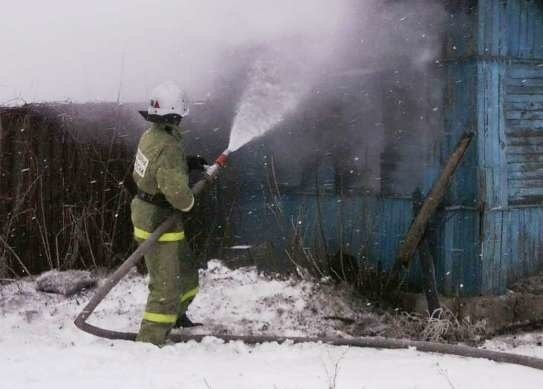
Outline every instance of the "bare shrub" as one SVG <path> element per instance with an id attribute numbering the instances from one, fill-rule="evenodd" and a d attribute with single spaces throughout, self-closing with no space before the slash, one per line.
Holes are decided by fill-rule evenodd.
<path id="1" fill-rule="evenodd" d="M 2 125 L 0 164 L 0 215 L 5 220 L 0 229 L 0 257 L 5 268 L 14 275 L 37 273 L 51 269 L 113 267 L 132 247 L 129 203 L 132 196 L 128 187 L 132 154 L 130 146 L 123 137 L 125 130 L 121 125 L 118 106 L 105 104 L 71 105 L 37 105 L 0 109 Z"/>

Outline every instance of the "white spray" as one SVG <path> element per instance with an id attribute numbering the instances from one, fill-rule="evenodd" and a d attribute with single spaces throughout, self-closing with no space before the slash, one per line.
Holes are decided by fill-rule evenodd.
<path id="1" fill-rule="evenodd" d="M 235 151 L 252 140 L 262 135 L 276 126 L 290 113 L 297 107 L 307 89 L 307 85 L 301 81 L 298 64 L 288 63 L 278 60 L 277 56 L 267 55 L 259 57 L 254 63 L 249 74 L 249 83 L 243 95 L 234 120 L 230 136 L 229 151 Z"/>

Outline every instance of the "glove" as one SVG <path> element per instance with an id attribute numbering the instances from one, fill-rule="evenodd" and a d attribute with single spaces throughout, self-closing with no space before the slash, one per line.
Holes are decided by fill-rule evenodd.
<path id="1" fill-rule="evenodd" d="M 199 156 L 187 156 L 186 159 L 189 171 L 189 172 L 195 170 L 201 171 L 205 170 L 205 166 L 209 164 L 208 163 L 203 157 Z"/>

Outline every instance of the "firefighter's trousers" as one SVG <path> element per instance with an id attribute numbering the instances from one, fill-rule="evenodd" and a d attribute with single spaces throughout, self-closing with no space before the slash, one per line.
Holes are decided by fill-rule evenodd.
<path id="1" fill-rule="evenodd" d="M 137 341 L 147 342 L 159 345 L 164 344 L 169 333 L 179 316 L 186 312 L 189 305 L 196 295 L 198 290 L 198 267 L 191 253 L 183 231 L 183 227 L 180 222 L 176 227 L 161 236 L 158 241 L 145 256 L 145 263 L 149 273 L 149 294 Z M 144 241 L 161 222 L 157 222 L 150 228 L 148 219 L 139 223 L 138 212 L 141 205 L 137 198 L 132 205 L 132 217 L 134 225 L 134 233 L 136 240 L 140 243 Z M 138 226 L 147 223 L 146 229 Z M 156 219 L 163 221 L 166 217 L 161 217 Z M 163 212 L 159 208 L 158 212 Z"/>

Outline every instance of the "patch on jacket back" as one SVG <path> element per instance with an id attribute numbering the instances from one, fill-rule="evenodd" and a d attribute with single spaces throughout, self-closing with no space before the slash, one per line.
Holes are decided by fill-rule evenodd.
<path id="1" fill-rule="evenodd" d="M 140 149 L 138 149 L 135 161 L 134 170 L 136 174 L 143 178 L 145 175 L 146 170 L 148 166 L 149 162 L 148 158 L 142 153 Z"/>

